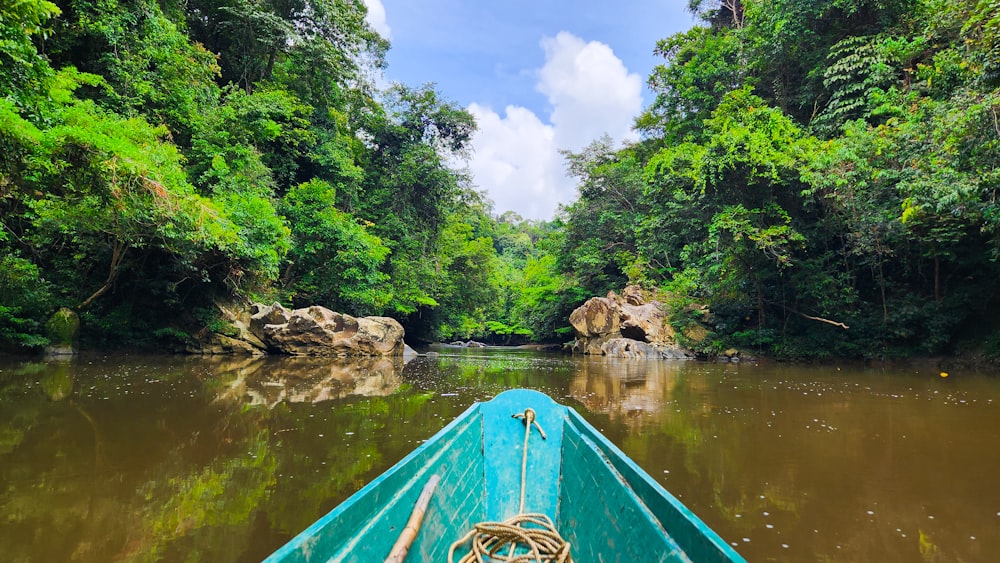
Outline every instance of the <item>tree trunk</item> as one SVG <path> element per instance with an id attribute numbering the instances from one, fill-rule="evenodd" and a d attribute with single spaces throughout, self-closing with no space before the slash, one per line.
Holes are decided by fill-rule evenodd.
<path id="1" fill-rule="evenodd" d="M 883 324 L 886 324 L 888 315 L 887 308 L 886 292 L 883 267 L 883 262 L 880 258 L 878 267 L 879 277 L 879 281 L 881 296 L 883 312 Z"/>
<path id="2" fill-rule="evenodd" d="M 941 293 L 940 282 L 940 256 L 936 255 L 934 257 L 934 286 L 935 302 L 940 304 L 942 299 Z"/>
<path id="3" fill-rule="evenodd" d="M 109 291 L 112 287 L 119 273 L 119 267 L 129 246 L 119 241 L 115 241 L 112 250 L 112 256 L 108 276 L 102 287 L 81 303 L 76 309 L 83 310 L 93 303 L 97 299 Z"/>

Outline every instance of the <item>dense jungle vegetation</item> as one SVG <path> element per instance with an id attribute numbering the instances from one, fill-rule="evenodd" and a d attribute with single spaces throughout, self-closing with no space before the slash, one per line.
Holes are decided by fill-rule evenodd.
<path id="1" fill-rule="evenodd" d="M 550 222 L 526 221 L 511 213 L 497 214 L 461 165 L 476 127 L 471 115 L 430 86 L 374 87 L 389 44 L 367 25 L 362 0 L 0 0 L 0 340 L 7 349 L 45 346 L 44 321 L 60 305 L 79 311 L 88 346 L 175 346 L 196 329 L 216 323 L 213 302 L 255 299 L 295 306 L 319 304 L 355 315 L 386 314 L 402 321 L 412 341 L 477 337 L 499 343 L 567 338 L 567 316 L 582 300 L 634 282 L 659 291 L 674 305 L 677 328 L 707 322 L 707 338 L 685 342 L 709 353 L 734 346 L 785 357 L 973 353 L 999 357 L 1000 154 L 1000 0 L 690 0 L 702 24 L 654 45 L 663 62 L 648 77 L 656 101 L 635 120 L 642 140 L 622 148 L 603 138 L 565 159 L 579 183 L 579 198 Z"/>

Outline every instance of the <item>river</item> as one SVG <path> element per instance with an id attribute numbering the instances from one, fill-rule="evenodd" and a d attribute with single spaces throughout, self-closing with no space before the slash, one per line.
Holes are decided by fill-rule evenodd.
<path id="1" fill-rule="evenodd" d="M 437 348 L 439 354 L 403 362 L 380 360 L 351 362 L 298 358 L 208 358 L 136 355 L 81 355 L 68 361 L 28 362 L 0 359 L 0 562 L 208 561 L 221 563 L 258 561 L 394 463 L 473 403 L 514 387 L 536 388 L 579 411 L 750 561 L 965 561 L 993 561 L 1000 552 L 1000 378 L 956 372 L 943 379 L 936 370 L 739 364 L 568 357 L 527 350 Z"/>

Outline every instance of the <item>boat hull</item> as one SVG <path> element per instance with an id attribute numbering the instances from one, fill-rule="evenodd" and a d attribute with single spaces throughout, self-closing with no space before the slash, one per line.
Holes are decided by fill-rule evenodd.
<path id="1" fill-rule="evenodd" d="M 409 561 L 446 561 L 451 544 L 480 522 L 505 520 L 519 513 L 522 457 L 524 449 L 525 422 L 511 416 L 532 408 L 546 438 L 533 430 L 529 436 L 524 511 L 549 515 L 570 546 L 575 561 L 744 561 L 739 555 L 683 505 L 572 409 L 558 404 L 539 392 L 517 389 L 500 394 L 490 402 L 477 403 L 417 449 L 271 555 L 266 562 L 383 561 L 406 524 L 424 485 L 435 473 L 441 480 L 430 502 L 422 526 L 409 551 Z"/>

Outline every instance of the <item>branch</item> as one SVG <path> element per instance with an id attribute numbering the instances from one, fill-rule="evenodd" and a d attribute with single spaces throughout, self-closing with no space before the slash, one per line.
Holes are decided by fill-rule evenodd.
<path id="1" fill-rule="evenodd" d="M 111 262 L 108 276 L 103 286 L 100 288 L 77 307 L 78 310 L 84 310 L 98 298 L 103 295 L 112 288 L 114 283 L 118 276 L 119 272 L 119 267 L 129 246 L 117 240 L 113 245 Z"/>
<path id="2" fill-rule="evenodd" d="M 848 331 L 849 326 L 843 323 L 819 317 L 810 316 L 800 312 L 790 309 L 788 310 L 803 317 L 810 320 L 813 320 L 829 324 L 840 327 Z"/>
<path id="3" fill-rule="evenodd" d="M 849 326 L 843 323 L 820 317 L 811 316 L 796 310 L 783 304 L 765 300 L 767 304 L 778 306 L 789 312 L 796 314 L 804 318 L 832 325 L 848 330 Z"/>

